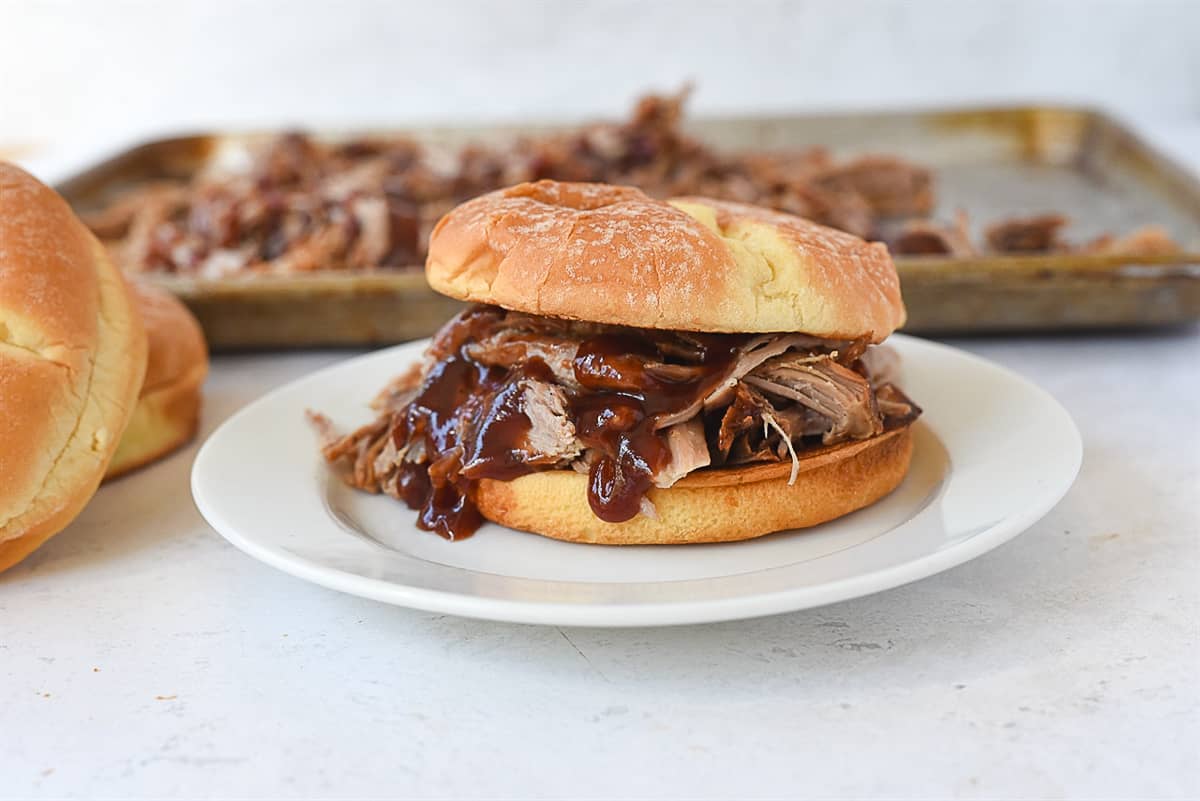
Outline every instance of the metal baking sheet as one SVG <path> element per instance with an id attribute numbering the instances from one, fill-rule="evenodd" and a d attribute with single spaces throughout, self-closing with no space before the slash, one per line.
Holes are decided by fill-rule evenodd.
<path id="1" fill-rule="evenodd" d="M 841 158 L 868 153 L 895 154 L 934 169 L 939 217 L 946 219 L 962 208 L 969 213 L 976 241 L 984 224 L 1008 217 L 1060 211 L 1072 219 L 1065 237 L 1081 242 L 1104 233 L 1126 233 L 1143 224 L 1161 224 L 1185 251 L 1171 256 L 1123 257 L 1071 254 L 963 258 L 907 257 L 897 260 L 910 320 L 904 330 L 919 333 L 961 333 L 1126 327 L 1178 324 L 1200 319 L 1200 182 L 1109 116 L 1093 110 L 1057 106 L 913 112 L 892 112 L 692 121 L 684 126 L 692 135 L 721 150 L 791 150 L 819 144 Z M 204 279 L 150 276 L 179 295 L 197 313 L 214 348 L 377 344 L 428 335 L 458 306 L 428 289 L 416 267 L 411 272 L 339 273 Z M 184 177 L 214 166 L 234 166 L 274 132 L 238 134 L 212 133 L 152 141 L 101 160 L 58 184 L 58 188 L 76 208 L 84 212 L 143 182 Z M 435 152 L 448 152 L 470 141 L 492 142 L 575 126 L 513 126 L 509 127 L 451 127 L 319 134 L 329 140 L 353 135 L 412 136 Z"/>

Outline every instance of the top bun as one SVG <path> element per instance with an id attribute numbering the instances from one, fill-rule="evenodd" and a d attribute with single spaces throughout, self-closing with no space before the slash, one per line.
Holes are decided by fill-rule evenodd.
<path id="1" fill-rule="evenodd" d="M 885 246 L 790 215 L 753 206 L 696 197 L 659 201 L 632 187 L 543 181 L 491 192 L 460 205 L 442 218 L 432 233 L 426 270 L 430 285 L 439 292 L 466 301 L 487 303 L 533 314 L 636 327 L 709 332 L 800 332 L 825 338 L 883 340 L 906 319 L 896 270 Z"/>
<path id="2" fill-rule="evenodd" d="M 93 494 L 133 411 L 146 365 L 146 337 L 124 281 L 101 246 L 58 195 L 15 166 L 0 163 L 0 570 L 14 564 L 74 519 Z"/>

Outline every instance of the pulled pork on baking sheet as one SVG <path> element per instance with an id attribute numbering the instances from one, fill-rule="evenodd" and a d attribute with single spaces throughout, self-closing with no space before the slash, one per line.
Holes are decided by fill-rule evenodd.
<path id="1" fill-rule="evenodd" d="M 868 238 L 875 233 L 880 215 L 927 214 L 934 204 L 929 170 L 897 159 L 878 156 L 838 163 L 821 147 L 786 153 L 722 154 L 681 133 L 684 92 L 674 97 L 643 97 L 625 123 L 588 125 L 572 133 L 522 138 L 503 147 L 467 146 L 448 160 L 407 138 L 366 139 L 330 144 L 296 132 L 270 141 L 243 171 L 200 174 L 189 182 L 166 182 L 145 186 L 84 218 L 93 230 L 117 250 L 126 269 L 217 277 L 247 271 L 280 273 L 397 268 L 422 264 L 430 230 L 443 213 L 466 199 L 512 184 L 543 179 L 635 185 L 654 196 L 701 195 L 773 207 Z"/>
<path id="2" fill-rule="evenodd" d="M 984 228 L 982 245 L 976 245 L 970 238 L 967 213 L 960 211 L 952 222 L 946 223 L 928 219 L 910 219 L 893 226 L 883 237 L 893 254 L 899 256 L 946 256 L 964 258 L 985 255 L 1017 255 L 1066 254 L 1141 257 L 1170 255 L 1180 252 L 1180 247 L 1161 225 L 1144 225 L 1123 236 L 1105 234 L 1081 244 L 1070 243 L 1061 234 L 1070 221 L 1065 215 L 1054 213 L 1002 220 Z"/>
<path id="3" fill-rule="evenodd" d="M 858 341 L 823 340 L 801 334 L 708 334 L 628 328 L 539 317 L 490 306 L 473 306 L 441 330 L 417 368 L 392 382 L 375 401 L 378 418 L 346 436 L 337 436 L 332 423 L 319 414 L 311 415 L 324 437 L 323 455 L 353 487 L 393 496 L 419 511 L 418 526 L 451 539 L 468 535 L 482 522 L 471 498 L 480 479 L 508 480 L 541 470 L 576 470 L 589 476 L 589 505 L 599 518 L 613 523 L 656 512 L 645 494 L 652 487 L 668 487 L 698 469 L 789 461 L 794 482 L 801 455 L 814 449 L 872 437 L 913 422 L 921 410 L 897 388 L 895 354 L 888 349 Z"/>
<path id="4" fill-rule="evenodd" d="M 410 138 L 388 137 L 328 143 L 297 132 L 276 137 L 255 154 L 248 166 L 233 172 L 200 172 L 192 180 L 144 185 L 84 219 L 114 249 L 126 270 L 217 277 L 248 272 L 295 274 L 319 270 L 401 269 L 423 263 L 430 230 L 442 214 L 466 199 L 519 182 L 547 179 L 633 185 L 658 198 L 695 195 L 756 204 L 784 211 L 869 239 L 885 240 L 895 254 L 969 256 L 981 253 L 1062 252 L 1073 249 L 1056 235 L 1066 219 L 1058 215 L 1000 222 L 988 229 L 979 247 L 967 237 L 965 216 L 948 225 L 928 218 L 936 204 L 931 170 L 897 157 L 876 154 L 839 162 L 820 146 L 791 151 L 723 153 L 682 133 L 685 91 L 673 96 L 648 96 L 638 101 L 630 118 L 622 123 L 586 125 L 573 132 L 522 138 L 503 146 L 469 145 L 452 154 L 431 152 Z M 1124 238 L 1102 237 L 1077 252 L 1129 255 L 1170 252 L 1177 248 L 1161 228 L 1146 228 Z"/>

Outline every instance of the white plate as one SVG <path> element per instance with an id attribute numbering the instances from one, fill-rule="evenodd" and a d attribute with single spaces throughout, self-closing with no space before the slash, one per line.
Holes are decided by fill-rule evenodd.
<path id="1" fill-rule="evenodd" d="M 906 390 L 926 411 L 915 427 L 915 453 L 910 473 L 896 491 L 876 505 L 820 527 L 742 542 L 712 545 L 612 547 L 570 544 L 487 524 L 469 539 L 450 543 L 414 527 L 415 513 L 393 499 L 352 491 L 330 475 L 317 454 L 317 437 L 303 416 L 308 407 L 326 412 L 345 429 L 370 418 L 365 401 L 423 352 L 426 342 L 411 343 L 350 360 L 279 388 L 237 413 L 209 438 L 196 459 L 192 480 L 195 502 L 209 523 L 240 550 L 278 569 L 323 586 L 390 603 L 449 614 L 537 624 L 615 626 L 682 624 L 745 618 L 807 608 L 865 595 L 926 577 L 979 556 L 1020 533 L 1046 513 L 1067 492 L 1079 469 L 1082 451 L 1078 432 L 1065 410 L 1045 392 L 1007 370 L 958 350 L 898 335 L 890 340 L 903 356 Z"/>

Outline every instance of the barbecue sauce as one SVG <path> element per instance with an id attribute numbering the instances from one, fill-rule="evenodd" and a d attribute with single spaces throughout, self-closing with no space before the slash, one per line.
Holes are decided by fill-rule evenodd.
<path id="1" fill-rule="evenodd" d="M 668 465 L 671 455 L 657 424 L 663 419 L 686 409 L 714 390 L 735 360 L 743 337 L 696 337 L 696 356 L 705 369 L 691 372 L 684 380 L 669 380 L 653 367 L 662 363 L 662 355 L 652 333 L 644 337 L 623 334 L 597 336 L 580 344 L 574 363 L 575 378 L 584 389 L 572 402 L 577 436 L 584 445 L 600 454 L 590 467 L 588 497 L 591 509 L 600 519 L 614 523 L 631 519 L 640 511 L 642 498 L 653 484 L 653 477 Z"/>
<path id="2" fill-rule="evenodd" d="M 504 312 L 493 307 L 474 307 L 444 329 L 431 347 L 432 362 L 417 394 L 404 411 L 393 435 L 397 448 L 422 447 L 427 458 L 423 463 L 404 462 L 400 468 L 399 494 L 410 507 L 418 510 L 418 526 L 452 540 L 468 536 L 483 522 L 473 499 L 480 479 L 510 480 L 549 466 L 532 462 L 526 443 L 532 424 L 524 409 L 525 386 L 531 381 L 552 382 L 553 374 L 542 360 L 531 357 L 508 369 L 479 364 L 467 355 L 467 345 L 486 337 L 504 317 Z M 635 517 L 655 475 L 667 466 L 672 455 L 660 430 L 663 421 L 699 403 L 721 383 L 734 364 L 746 337 L 739 335 L 688 335 L 686 368 L 666 360 L 669 332 L 644 332 L 594 335 L 580 343 L 572 366 L 579 388 L 569 393 L 569 409 L 579 441 L 596 455 L 589 470 L 588 501 L 597 518 L 616 523 Z"/>
<path id="3" fill-rule="evenodd" d="M 409 507 L 419 510 L 418 527 L 451 539 L 469 536 L 483 522 L 472 500 L 475 487 L 480 479 L 511 480 L 536 469 L 524 447 L 531 425 L 523 406 L 524 384 L 530 380 L 547 381 L 552 375 L 542 361 L 533 358 L 513 371 L 473 363 L 461 351 L 432 365 L 418 395 L 410 402 L 392 436 L 398 448 L 419 442 L 430 459 L 424 464 L 405 462 L 400 469 L 399 492 Z"/>

